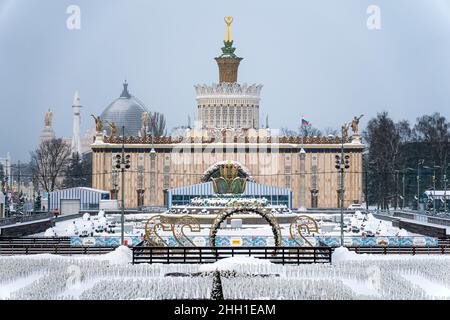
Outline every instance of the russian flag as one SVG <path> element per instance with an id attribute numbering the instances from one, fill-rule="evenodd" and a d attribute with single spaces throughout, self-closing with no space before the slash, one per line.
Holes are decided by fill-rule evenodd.
<path id="1" fill-rule="evenodd" d="M 304 126 L 309 126 L 311 123 L 310 122 L 306 120 L 302 117 L 301 121 L 301 125 Z"/>

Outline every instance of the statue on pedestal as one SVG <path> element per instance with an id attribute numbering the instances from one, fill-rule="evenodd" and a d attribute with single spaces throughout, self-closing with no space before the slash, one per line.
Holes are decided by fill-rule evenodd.
<path id="1" fill-rule="evenodd" d="M 50 127 L 52 126 L 52 122 L 53 114 L 51 110 L 49 108 L 45 115 L 45 121 L 44 119 L 45 127 Z"/>
<path id="2" fill-rule="evenodd" d="M 352 129 L 353 133 L 353 135 L 359 135 L 359 123 L 360 119 L 365 115 L 361 114 L 359 117 L 355 116 L 354 117 L 351 124 Z"/>
<path id="3" fill-rule="evenodd" d="M 101 120 L 100 116 L 95 117 L 95 116 L 91 114 L 92 117 L 94 118 L 96 127 L 96 131 L 97 133 L 101 133 L 103 129 L 103 124 Z"/>
<path id="4" fill-rule="evenodd" d="M 346 123 L 342 126 L 341 130 L 342 134 L 342 139 L 345 143 L 348 139 L 348 131 L 350 127 L 351 123 Z"/>
<path id="5" fill-rule="evenodd" d="M 117 125 L 113 122 L 108 122 L 108 123 L 110 130 L 110 136 L 113 137 L 117 136 Z"/>

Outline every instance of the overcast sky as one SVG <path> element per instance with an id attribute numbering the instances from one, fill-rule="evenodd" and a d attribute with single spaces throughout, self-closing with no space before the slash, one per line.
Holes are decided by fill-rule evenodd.
<path id="1" fill-rule="evenodd" d="M 53 127 L 58 136 L 70 138 L 72 127 L 71 105 L 74 91 L 79 89 L 82 105 L 82 131 L 94 126 L 90 114 L 98 114 L 121 93 L 123 79 L 128 79 L 130 92 L 144 102 L 151 111 L 159 111 L 166 114 L 169 128 L 186 123 L 188 114 L 193 118 L 196 107 L 194 84 L 218 82 L 218 72 L 214 57 L 219 55 L 225 33 L 224 15 L 233 15 L 232 35 L 237 54 L 244 58 L 239 69 L 239 82 L 264 84 L 260 109 L 262 120 L 268 114 L 271 127 L 297 128 L 302 113 L 315 127 L 338 127 L 354 115 L 365 113 L 363 124 L 378 112 L 386 110 L 397 120 L 405 118 L 413 122 L 420 114 L 438 111 L 450 119 L 450 0 L 327 0 L 293 1 L 231 0 L 224 1 L 202 0 L 159 0 L 0 0 L 0 158 L 10 151 L 13 161 L 29 159 L 29 151 L 35 148 L 43 126 L 46 109 L 53 108 Z M 81 9 L 81 30 L 69 30 L 66 26 L 68 5 L 78 5 Z M 366 11 L 370 4 L 381 8 L 381 30 L 368 30 L 366 23 L 369 16 Z"/>

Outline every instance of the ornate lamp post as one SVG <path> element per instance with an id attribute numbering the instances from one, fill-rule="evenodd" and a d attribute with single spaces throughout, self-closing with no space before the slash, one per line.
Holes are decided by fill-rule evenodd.
<path id="1" fill-rule="evenodd" d="M 341 154 L 335 156 L 336 161 L 335 162 L 335 167 L 338 171 L 339 175 L 339 187 L 338 191 L 339 199 L 340 214 L 341 240 L 341 246 L 344 246 L 344 194 L 345 190 L 344 185 L 344 171 L 350 167 L 349 162 L 350 155 L 344 155 L 344 143 L 347 138 L 348 124 L 344 124 L 342 127 L 341 144 Z"/>
<path id="2" fill-rule="evenodd" d="M 121 245 L 124 245 L 124 177 L 125 169 L 129 169 L 130 167 L 130 156 L 129 154 L 125 155 L 125 149 L 124 145 L 125 141 L 124 130 L 124 125 L 122 128 L 122 154 L 120 155 L 116 155 L 116 168 L 121 170 L 121 200 L 122 204 L 121 205 Z"/>

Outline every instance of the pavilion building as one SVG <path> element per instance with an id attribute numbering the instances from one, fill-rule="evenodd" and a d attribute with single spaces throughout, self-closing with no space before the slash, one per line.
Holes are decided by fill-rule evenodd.
<path id="1" fill-rule="evenodd" d="M 93 169 L 92 182 L 93 188 L 111 191 L 112 196 L 120 199 L 121 176 L 116 169 L 116 156 L 121 154 L 123 145 L 125 154 L 130 155 L 130 169 L 125 172 L 124 187 L 126 209 L 146 206 L 170 206 L 176 204 L 187 204 L 192 199 L 198 197 L 212 197 L 222 193 L 238 193 L 244 197 L 268 198 L 271 204 L 299 208 L 338 208 L 338 172 L 335 167 L 335 156 L 341 154 L 341 146 L 348 157 L 350 168 L 346 170 L 344 182 L 345 195 L 344 206 L 363 202 L 362 175 L 362 154 L 365 148 L 357 131 L 350 137 L 289 137 L 273 135 L 269 128 L 260 129 L 259 108 L 262 85 L 247 85 L 238 83 L 238 68 L 243 58 L 236 56 L 229 30 L 221 54 L 215 58 L 219 68 L 219 84 L 195 86 L 199 121 L 197 127 L 186 131 L 185 135 L 180 137 L 141 135 L 138 124 L 145 107 L 128 93 L 126 86 L 120 98 L 104 113 L 113 120 L 112 111 L 121 118 L 113 118 L 117 123 L 125 118 L 130 133 L 123 137 L 106 132 L 97 132 L 92 148 L 93 156 Z"/>

